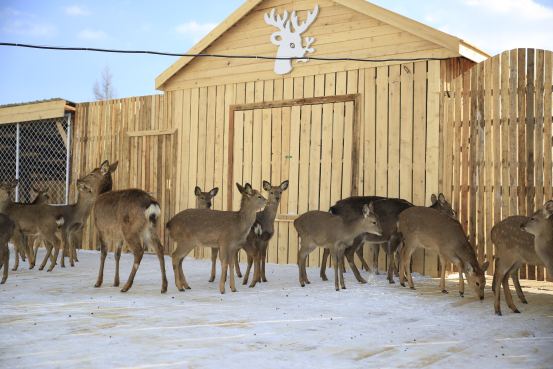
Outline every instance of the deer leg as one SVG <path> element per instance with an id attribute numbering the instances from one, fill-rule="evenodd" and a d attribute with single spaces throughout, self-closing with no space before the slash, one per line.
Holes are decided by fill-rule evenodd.
<path id="1" fill-rule="evenodd" d="M 298 264 L 299 278 L 299 282 L 302 287 L 305 287 L 304 275 L 303 271 L 306 257 L 309 253 L 309 250 L 311 245 L 308 245 L 308 242 L 302 239 L 300 245 L 300 249 L 298 253 Z"/>
<path id="2" fill-rule="evenodd" d="M 413 251 L 417 248 L 410 245 L 406 245 L 403 249 L 402 258 L 402 263 L 404 259 L 405 260 L 409 260 Z M 407 268 L 407 276 L 409 285 L 412 290 L 415 290 L 414 284 L 412 279 L 411 272 L 410 268 Z M 405 286 L 404 282 L 404 278 L 403 275 L 400 275 L 401 281 L 402 286 Z M 404 267 L 405 269 L 405 264 Z"/>
<path id="3" fill-rule="evenodd" d="M 441 268 L 441 272 L 440 287 L 442 291 L 442 293 L 448 293 L 448 292 L 445 288 L 445 273 L 446 259 L 441 256 L 439 256 Z"/>
<path id="4" fill-rule="evenodd" d="M 33 258 L 35 262 L 36 261 L 38 250 L 42 241 L 39 237 L 36 237 L 34 240 L 34 246 L 33 244 L 34 250 L 33 254 L 34 256 Z M 33 266 L 34 268 L 34 264 L 33 262 Z"/>
<path id="5" fill-rule="evenodd" d="M 212 264 L 211 274 L 210 278 L 208 282 L 213 282 L 215 278 L 216 274 L 216 265 L 217 257 L 219 250 L 218 248 L 212 248 L 211 258 Z"/>
<path id="6" fill-rule="evenodd" d="M 502 315 L 500 307 L 500 297 L 501 287 L 504 278 L 506 274 L 503 270 L 503 268 L 496 263 L 496 267 L 494 273 L 493 281 L 492 286 L 494 294 L 494 306 L 495 314 L 499 316 Z"/>
<path id="7" fill-rule="evenodd" d="M 232 292 L 237 292 L 235 285 L 234 269 L 235 263 L 235 258 L 237 254 L 238 253 L 233 250 L 228 250 L 229 254 L 229 265 L 230 269 L 229 274 L 230 278 L 229 282 L 230 288 Z"/>
<path id="8" fill-rule="evenodd" d="M 267 254 L 268 242 L 262 242 L 261 247 L 261 255 L 262 259 L 261 264 L 261 279 L 263 282 L 267 282 L 265 271 L 265 267 L 266 259 Z"/>
<path id="9" fill-rule="evenodd" d="M 26 254 L 24 249 L 22 246 L 19 250 L 19 251 L 21 258 L 22 262 L 25 262 L 26 258 Z M 26 235 L 22 235 L 22 241 L 24 242 L 28 241 L 28 237 Z"/>
<path id="10" fill-rule="evenodd" d="M 247 284 L 248 279 L 252 264 L 255 262 L 254 270 L 254 274 L 253 276 L 251 285 L 248 287 L 252 288 L 256 285 L 257 281 L 258 267 L 259 255 L 259 251 L 251 241 L 247 240 L 242 246 L 242 249 L 246 252 L 248 261 L 248 266 L 246 271 L 244 275 L 244 278 L 242 283 L 243 285 Z"/>
<path id="11" fill-rule="evenodd" d="M 115 266 L 116 264 L 114 282 L 113 287 L 118 287 L 120 283 L 119 272 L 119 264 L 121 255 L 122 247 L 122 241 L 117 241 L 115 244 L 114 257 L 115 255 Z"/>
<path id="12" fill-rule="evenodd" d="M 462 297 L 464 297 L 464 288 L 463 269 L 463 264 L 461 260 L 457 259 L 458 260 L 454 260 L 453 264 L 458 268 L 459 274 L 459 295 Z"/>
<path id="13" fill-rule="evenodd" d="M 48 272 L 52 271 L 56 264 L 57 258 L 61 247 L 63 251 L 63 248 L 65 243 L 65 239 L 67 239 L 62 234 L 63 243 L 54 235 L 56 234 L 50 234 L 45 237 L 45 239 L 53 245 L 54 249 L 54 255 L 53 262 L 52 260 L 50 266 L 47 271 Z"/>
<path id="14" fill-rule="evenodd" d="M 330 254 L 330 253 L 329 249 L 325 249 L 327 248 L 323 249 L 323 253 L 320 271 L 320 277 L 321 277 L 323 281 L 327 281 L 328 279 L 326 275 L 326 266 L 328 258 L 328 257 Z"/>
<path id="15" fill-rule="evenodd" d="M 224 250 L 220 250 L 220 259 L 222 271 L 221 273 L 220 286 L 220 292 L 221 294 L 225 294 L 225 283 L 228 269 L 229 265 L 228 258 L 228 253 L 224 252 L 221 252 Z"/>
<path id="16" fill-rule="evenodd" d="M 341 255 L 346 257 L 351 268 L 357 280 L 361 283 L 367 283 L 365 279 L 361 277 L 361 276 L 354 262 L 354 258 L 356 250 L 351 246 L 340 252 Z M 345 258 L 341 257 L 343 258 L 339 259 L 342 265 L 341 268 L 343 268 L 343 259 Z"/>
<path id="17" fill-rule="evenodd" d="M 121 292 L 127 292 L 132 286 L 134 279 L 136 273 L 139 267 L 141 260 L 143 256 L 144 252 L 140 238 L 138 235 L 130 234 L 124 235 L 125 241 L 130 248 L 133 254 L 134 258 L 134 263 L 129 277 L 126 283 Z"/>
<path id="18" fill-rule="evenodd" d="M 83 229 L 82 229 L 78 231 L 75 238 L 76 243 L 75 246 L 75 251 L 74 260 L 75 262 L 79 262 L 78 258 L 77 257 L 77 248 L 82 248 L 82 241 Z"/>
<path id="19" fill-rule="evenodd" d="M 158 259 L 160 263 L 160 267 L 162 279 L 162 283 L 161 292 L 163 294 L 167 292 L 168 282 L 166 275 L 163 245 L 161 243 L 155 232 L 155 228 L 151 227 L 150 232 L 150 237 L 149 241 L 155 249 Z M 182 268 L 179 269 L 182 271 Z M 184 274 L 182 277 L 184 278 Z"/>
<path id="20" fill-rule="evenodd" d="M 70 253 L 70 263 L 71 267 L 74 267 L 75 255 L 76 255 L 75 244 L 75 234 L 74 232 L 70 232 L 68 236 L 68 242 Z"/>
<path id="21" fill-rule="evenodd" d="M 10 254 L 9 247 L 6 243 L 6 249 L 3 260 L 3 276 L 2 280 L 0 284 L 4 284 L 6 281 L 8 277 L 9 259 Z"/>
<path id="22" fill-rule="evenodd" d="M 236 252 L 234 256 L 236 272 L 236 275 L 240 278 L 242 278 L 242 274 L 240 270 L 239 263 L 239 257 L 240 247 Z"/>
<path id="23" fill-rule="evenodd" d="M 67 250 L 67 235 L 66 233 L 62 231 L 61 235 L 62 241 L 62 251 L 60 257 L 60 266 L 64 268 L 65 268 L 65 257 Z"/>
<path id="24" fill-rule="evenodd" d="M 373 255 L 374 259 L 373 264 L 373 269 L 375 270 L 375 274 L 379 276 L 378 261 L 380 249 L 380 244 L 374 244 L 372 245 L 373 249 Z"/>
<path id="25" fill-rule="evenodd" d="M 526 300 L 520 285 L 519 280 L 518 273 L 518 269 L 513 272 L 512 272 L 511 276 L 513 283 L 514 286 L 516 290 L 517 295 L 523 304 L 528 304 L 527 300 Z"/>
<path id="26" fill-rule="evenodd" d="M 340 290 L 338 281 L 339 269 L 340 262 L 338 258 L 337 252 L 335 250 L 331 250 L 335 252 L 331 252 L 331 258 L 334 270 L 335 284 L 335 290 L 338 291 Z"/>
<path id="27" fill-rule="evenodd" d="M 520 267 L 521 263 L 515 263 L 508 271 L 503 279 L 503 286 L 505 297 L 506 302 L 510 309 L 515 313 L 520 313 L 516 307 L 513 300 L 508 281 L 509 277 L 513 272 L 518 270 Z"/>
<path id="28" fill-rule="evenodd" d="M 243 285 L 247 284 L 249 277 L 250 270 L 253 263 L 253 258 L 252 256 L 248 254 L 247 257 L 248 264 L 247 267 L 246 271 L 244 274 L 244 278 L 242 283 Z M 252 283 L 255 282 L 255 272 L 254 270 L 254 275 Z"/>
<path id="29" fill-rule="evenodd" d="M 96 283 L 94 287 L 98 288 L 102 285 L 103 281 L 103 273 L 105 261 L 107 255 L 107 251 L 108 251 L 107 245 L 101 234 L 102 233 L 99 233 L 99 237 L 101 256 L 101 263 L 98 278 Z"/>
<path id="30" fill-rule="evenodd" d="M 344 253 L 345 249 L 339 246 L 338 245 L 338 250 L 337 252 L 338 256 L 338 260 L 340 260 L 340 267 L 339 271 L 340 283 L 342 289 L 346 289 L 346 288 L 343 275 L 343 271 L 344 269 L 345 271 L 343 259 L 344 261 Z M 354 274 L 356 270 L 358 274 L 359 273 L 356 267 L 354 272 Z M 354 254 L 352 253 L 351 255 L 353 260 L 353 258 Z M 354 262 L 349 262 L 352 263 Z"/>
<path id="31" fill-rule="evenodd" d="M 42 263 L 38 270 L 43 270 L 46 264 L 52 253 L 53 245 L 47 241 L 43 239 L 44 244 L 46 249 L 46 254 Z"/>

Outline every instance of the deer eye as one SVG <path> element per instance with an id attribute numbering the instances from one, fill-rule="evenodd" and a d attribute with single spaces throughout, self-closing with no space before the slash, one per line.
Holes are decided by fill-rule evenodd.
<path id="1" fill-rule="evenodd" d="M 531 218 L 532 222 L 534 219 L 535 218 Z"/>
<path id="2" fill-rule="evenodd" d="M 293 43 L 291 43 L 290 46 L 291 48 L 295 48 L 295 44 Z"/>
<path id="3" fill-rule="evenodd" d="M 480 285 L 477 281 L 476 284 L 477 286 L 481 286 Z"/>
<path id="4" fill-rule="evenodd" d="M 260 198 L 262 198 L 262 196 L 257 196 Z"/>
<path id="5" fill-rule="evenodd" d="M 374 222 L 372 223 L 376 225 L 376 222 Z"/>
<path id="6" fill-rule="evenodd" d="M 273 194 L 273 192 L 270 192 L 270 194 Z"/>

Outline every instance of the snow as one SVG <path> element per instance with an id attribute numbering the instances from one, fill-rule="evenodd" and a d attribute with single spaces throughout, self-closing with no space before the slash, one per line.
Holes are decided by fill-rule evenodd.
<path id="1" fill-rule="evenodd" d="M 175 286 L 170 256 L 165 258 L 169 289 L 167 294 L 160 294 L 161 279 L 156 255 L 145 255 L 130 292 L 124 293 L 111 286 L 114 274 L 113 254 L 108 255 L 102 288 L 94 288 L 101 256 L 95 251 L 79 251 L 79 261 L 74 268 L 56 266 L 52 272 L 29 270 L 25 261 L 16 272 L 11 271 L 6 284 L 0 286 L 0 366 L 17 368 L 34 367 L 169 367 L 226 367 L 235 368 L 254 365 L 264 368 L 315 368 L 336 367 L 361 368 L 409 367 L 553 368 L 553 295 L 546 295 L 550 302 L 537 307 L 533 302 L 542 296 L 537 289 L 524 289 L 530 305 L 523 305 L 514 294 L 515 303 L 522 314 L 513 314 L 502 299 L 502 318 L 494 315 L 491 279 L 486 286 L 485 300 L 479 302 L 467 286 L 464 299 L 458 296 L 455 279 L 447 279 L 449 294 L 441 294 L 438 280 L 414 274 L 416 291 L 387 283 L 386 276 L 361 272 L 368 284 L 358 284 L 350 270 L 345 275 L 347 290 L 335 292 L 333 269 L 327 269 L 328 283 L 319 279 L 319 268 L 306 268 L 311 285 L 300 288 L 297 265 L 266 265 L 268 281 L 250 289 L 237 278 L 238 293 L 231 293 L 227 281 L 226 294 L 219 294 L 219 269 L 215 283 L 209 283 L 210 260 L 184 260 L 184 273 L 192 289 L 180 293 Z M 134 260 L 130 254 L 121 257 L 121 286 L 125 283 Z M 42 260 L 45 252 L 41 248 L 38 259 Z M 247 266 L 241 263 L 242 273 Z M 14 256 L 12 248 L 10 266 Z"/>

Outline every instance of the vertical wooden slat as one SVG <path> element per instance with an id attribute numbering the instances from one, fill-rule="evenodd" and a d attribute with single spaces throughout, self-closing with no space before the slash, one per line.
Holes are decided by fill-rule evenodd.
<path id="1" fill-rule="evenodd" d="M 399 197 L 412 202 L 413 178 L 413 144 L 412 140 L 413 130 L 413 63 L 410 63 L 401 65 L 401 124 L 400 156 L 400 180 Z"/>
<path id="2" fill-rule="evenodd" d="M 470 113 L 470 105 L 471 71 L 469 70 L 463 74 L 462 87 L 463 91 L 462 96 L 463 101 L 462 110 L 462 124 L 463 128 L 462 139 L 462 175 L 461 198 L 461 214 L 460 219 L 464 230 L 467 235 L 469 229 L 468 224 L 469 214 L 468 210 L 469 188 L 469 177 L 470 167 L 469 162 L 470 150 L 469 139 L 471 130 Z"/>
<path id="3" fill-rule="evenodd" d="M 365 146 L 363 158 L 365 158 L 364 171 L 364 195 L 367 196 L 374 195 L 376 188 L 375 176 L 376 164 L 376 120 L 376 68 L 365 69 L 365 106 L 364 111 L 365 133 L 364 144 Z"/>
<path id="4" fill-rule="evenodd" d="M 271 163 L 272 161 L 271 170 L 271 182 L 273 185 L 281 182 L 281 177 L 282 137 L 282 108 L 272 108 L 272 150 Z M 273 237 L 269 243 L 268 252 L 268 263 L 278 263 L 278 236 L 277 237 Z M 280 224 L 275 224 L 275 234 L 278 235 L 278 233 Z"/>
<path id="5" fill-rule="evenodd" d="M 399 181 L 400 171 L 400 101 L 400 65 L 389 66 L 389 94 L 388 98 L 389 102 L 388 111 L 389 118 L 388 137 L 389 142 L 388 147 L 389 154 L 388 161 L 388 171 L 387 175 L 388 191 L 387 190 L 388 197 L 399 198 L 399 189 L 400 185 Z"/>
<path id="6" fill-rule="evenodd" d="M 462 142 L 462 134 L 463 130 L 462 121 L 462 83 L 463 81 L 462 76 L 458 76 L 454 82 L 454 99 L 455 97 L 454 106 L 455 131 L 454 133 L 455 137 L 454 150 L 454 186 L 452 200 L 453 207 L 460 215 L 461 204 L 460 200 L 461 192 L 461 174 L 462 152 L 463 145 Z"/>
<path id="7" fill-rule="evenodd" d="M 544 169 L 543 165 L 544 161 L 543 143 L 544 123 L 544 50 L 537 50 L 536 55 L 536 75 L 535 98 L 535 146 L 534 144 L 535 153 L 535 210 L 539 210 L 544 202 L 543 200 L 544 190 L 543 186 L 544 180 Z M 536 275 L 536 279 L 540 281 L 544 281 L 544 267 L 537 267 Z"/>
<path id="8" fill-rule="evenodd" d="M 534 133 L 535 121 L 534 109 L 535 101 L 534 97 L 535 91 L 535 49 L 527 49 L 527 72 L 526 95 L 526 176 L 526 184 L 527 188 L 526 199 L 527 216 L 534 213 L 534 141 L 535 131 Z"/>
<path id="9" fill-rule="evenodd" d="M 319 208 L 320 178 L 321 142 L 322 114 L 322 105 L 313 105 L 311 109 L 311 144 L 309 158 L 310 162 L 309 169 L 309 210 L 323 210 Z M 317 248 L 309 254 L 309 267 L 319 266 L 319 248 Z"/>
<path id="10" fill-rule="evenodd" d="M 290 167 L 290 148 L 291 114 L 291 107 L 282 107 L 282 130 L 281 137 L 282 141 L 281 160 L 281 182 L 289 179 Z M 292 225 L 288 222 L 283 222 L 279 224 L 278 245 L 278 264 L 288 264 L 289 233 L 289 226 Z M 289 192 L 285 190 L 282 194 L 280 208 L 276 214 L 288 214 L 288 204 Z"/>
<path id="11" fill-rule="evenodd" d="M 493 222 L 491 227 L 501 221 L 502 197 L 501 199 L 502 175 L 501 150 L 502 146 L 501 141 L 501 126 L 500 103 L 501 99 L 500 88 L 500 68 L 501 56 L 498 54 L 492 58 L 492 94 L 493 116 L 492 120 L 493 124 L 493 194 L 492 200 L 493 202 Z M 490 262 L 487 272 L 493 275 L 495 268 L 493 260 L 493 255 L 495 255 L 493 244 L 490 239 L 490 246 L 492 250 L 491 254 L 488 255 Z M 491 238 L 491 233 L 487 235 Z"/>
<path id="12" fill-rule="evenodd" d="M 426 79 L 427 66 L 427 62 L 416 62 L 414 65 L 414 115 L 413 138 L 413 204 L 419 206 L 425 206 L 425 160 L 426 138 L 426 115 L 427 77 Z M 413 272 L 424 273 L 424 261 L 425 250 L 421 248 L 414 251 L 412 258 L 413 260 L 412 268 Z"/>
<path id="13" fill-rule="evenodd" d="M 518 122 L 517 117 L 517 96 L 518 60 L 517 49 L 510 51 L 510 70 L 509 89 L 510 93 L 509 100 L 509 133 L 510 173 L 510 214 L 514 215 L 518 214 L 517 207 L 518 186 L 517 169 L 517 126 Z"/>
<path id="14" fill-rule="evenodd" d="M 509 58 L 510 54 L 508 50 L 501 54 L 501 122 L 501 144 L 502 148 L 501 159 L 502 173 L 501 177 L 502 187 L 502 220 L 508 217 L 510 213 L 510 206 L 511 202 L 510 197 L 510 142 L 510 132 L 509 113 L 510 109 L 509 80 L 510 71 Z"/>
<path id="15" fill-rule="evenodd" d="M 469 180 L 470 190 L 470 200 L 469 209 L 470 213 L 469 224 L 469 239 L 473 248 L 477 253 L 477 228 L 477 196 L 478 174 L 478 122 L 477 117 L 478 95 L 478 79 L 479 67 L 477 66 L 471 69 L 471 92 L 470 119 L 471 124 L 470 145 L 470 176 Z"/>
<path id="16" fill-rule="evenodd" d="M 493 74 L 492 67 L 492 59 L 488 59 L 482 63 L 484 63 L 484 86 L 485 90 L 484 94 L 485 104 L 484 108 L 485 128 L 484 157 L 485 163 L 485 221 L 485 233 L 483 237 L 485 240 L 486 249 L 485 250 L 485 260 L 486 260 L 493 264 L 493 246 L 491 240 L 491 230 L 493 226 L 493 221 L 492 188 L 493 184 L 492 169 L 492 104 L 491 100 L 492 92 L 492 78 Z M 490 268 L 488 268 L 487 273 L 489 275 L 493 275 Z"/>
<path id="17" fill-rule="evenodd" d="M 302 214 L 308 211 L 309 197 L 309 166 L 310 142 L 309 142 L 311 134 L 311 105 L 307 105 L 301 106 L 300 131 L 299 154 L 299 165 L 298 200 L 298 214 Z"/>
<path id="18" fill-rule="evenodd" d="M 449 78 L 447 86 L 449 93 L 449 97 L 446 98 L 447 94 L 441 93 L 441 100 L 445 99 L 446 102 L 443 107 L 445 111 L 443 112 L 444 116 L 444 122 L 443 129 L 444 140 L 443 166 L 443 174 L 439 177 L 443 185 L 443 193 L 447 200 L 453 205 L 454 201 L 452 195 L 454 172 L 454 157 L 453 159 L 454 149 L 455 119 L 454 113 L 455 99 L 455 92 L 453 79 L 451 78 L 451 74 L 453 67 L 450 67 L 448 71 L 448 78 Z"/>
<path id="19" fill-rule="evenodd" d="M 288 193 L 289 191 L 288 204 L 288 212 L 294 214 L 298 214 L 299 171 L 300 139 L 300 120 L 301 106 L 293 106 L 291 110 L 290 137 L 290 155 L 289 184 Z M 288 262 L 290 264 L 297 264 L 298 242 L 298 236 L 293 224 L 289 228 L 289 239 Z"/>
<path id="20" fill-rule="evenodd" d="M 518 49 L 517 52 L 518 63 L 517 90 L 516 88 L 518 102 L 517 106 L 518 128 L 518 189 L 517 193 L 518 201 L 518 214 L 527 215 L 526 200 L 526 187 L 527 183 L 526 179 L 526 138 L 525 136 L 526 120 L 526 49 Z M 520 268 L 520 278 L 524 279 L 527 277 L 526 264 L 522 264 Z M 516 86 L 510 86 L 513 88 Z"/>
<path id="21" fill-rule="evenodd" d="M 548 87 L 553 85 L 553 80 L 552 76 L 553 70 L 553 52 L 549 51 L 546 51 L 544 57 L 545 61 L 544 62 L 545 69 L 544 76 L 544 151 L 544 184 L 545 190 L 544 197 L 544 202 L 551 200 L 553 195 L 552 192 L 553 187 L 552 180 L 552 172 L 553 168 L 551 155 L 552 149 L 552 128 L 553 103 L 552 94 L 552 89 Z M 546 270 L 546 281 L 552 281 L 553 270 Z"/>
<path id="22" fill-rule="evenodd" d="M 376 151 L 376 196 L 387 196 L 387 174 L 388 152 L 388 66 L 384 67 L 377 67 L 377 88 L 376 125 L 376 135 L 375 139 Z"/>

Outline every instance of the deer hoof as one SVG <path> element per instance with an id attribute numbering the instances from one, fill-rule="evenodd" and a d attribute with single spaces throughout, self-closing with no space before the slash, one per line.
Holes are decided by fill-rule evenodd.
<path id="1" fill-rule="evenodd" d="M 1 281 L 0 284 L 4 284 L 5 282 L 6 281 Z"/>
<path id="2" fill-rule="evenodd" d="M 523 304 L 528 304 L 528 302 L 526 301 L 522 301 Z"/>
<path id="3" fill-rule="evenodd" d="M 224 291 L 222 292 L 221 293 L 221 294 L 225 294 L 225 291 Z"/>
<path id="4" fill-rule="evenodd" d="M 178 291 L 182 292 L 185 292 L 185 289 L 183 288 Z"/>
<path id="5" fill-rule="evenodd" d="M 253 288 L 255 287 L 250 285 L 249 288 Z"/>
<path id="6" fill-rule="evenodd" d="M 12 271 L 17 271 L 17 269 L 12 269 Z M 39 270 L 40 270 L 40 269 L 39 268 Z"/>
<path id="7" fill-rule="evenodd" d="M 71 265 L 71 267 L 74 267 L 76 265 Z"/>
<path id="8" fill-rule="evenodd" d="M 162 289 L 161 294 L 164 294 L 168 291 L 163 291 Z"/>
<path id="9" fill-rule="evenodd" d="M 401 283 L 399 284 L 403 287 L 407 287 L 405 285 L 405 283 Z"/>
<path id="10" fill-rule="evenodd" d="M 209 283 L 212 283 L 214 281 L 212 280 L 208 280 Z"/>
<path id="11" fill-rule="evenodd" d="M 186 289 L 191 289 L 191 287 L 187 287 Z"/>
<path id="12" fill-rule="evenodd" d="M 502 315 L 501 311 L 497 311 L 496 310 L 495 315 L 499 316 L 503 316 Z"/>
<path id="13" fill-rule="evenodd" d="M 464 298 L 464 293 L 463 292 L 459 292 L 460 297 Z"/>
<path id="14" fill-rule="evenodd" d="M 301 287 L 305 287 L 305 284 L 302 284 Z"/>
<path id="15" fill-rule="evenodd" d="M 450 293 L 446 290 L 442 290 L 442 293 L 446 294 Z"/>
<path id="16" fill-rule="evenodd" d="M 40 271 L 41 271 L 44 269 L 42 268 L 37 269 Z M 13 269 L 11 270 L 15 270 L 17 269 Z"/>
<path id="17" fill-rule="evenodd" d="M 53 270 L 48 269 L 47 272 L 51 272 Z"/>
<path id="18" fill-rule="evenodd" d="M 94 287 L 94 288 L 98 288 L 102 285 L 95 284 Z"/>
<path id="19" fill-rule="evenodd" d="M 389 283 L 390 284 L 395 284 L 395 281 L 394 280 L 390 280 Z"/>
<path id="20" fill-rule="evenodd" d="M 34 267 L 29 267 L 29 271 L 30 270 L 34 269 Z"/>
<path id="21" fill-rule="evenodd" d="M 345 290 L 346 288 L 347 287 L 343 287 L 341 288 Z"/>
<path id="22" fill-rule="evenodd" d="M 512 312 L 520 314 L 520 310 L 519 312 L 518 309 L 516 309 Z"/>
<path id="23" fill-rule="evenodd" d="M 123 289 L 119 292 L 126 293 L 127 291 Z"/>
<path id="24" fill-rule="evenodd" d="M 306 282 L 306 284 L 312 284 L 310 282 Z"/>
<path id="25" fill-rule="evenodd" d="M 415 287 L 410 287 L 411 290 L 416 290 Z"/>
<path id="26" fill-rule="evenodd" d="M 232 291 L 233 293 L 238 292 L 240 291 L 237 290 Z"/>
<path id="27" fill-rule="evenodd" d="M 65 265 L 60 266 L 63 268 L 65 268 Z"/>
<path id="28" fill-rule="evenodd" d="M 336 291 L 339 291 L 339 289 L 336 289 Z"/>

